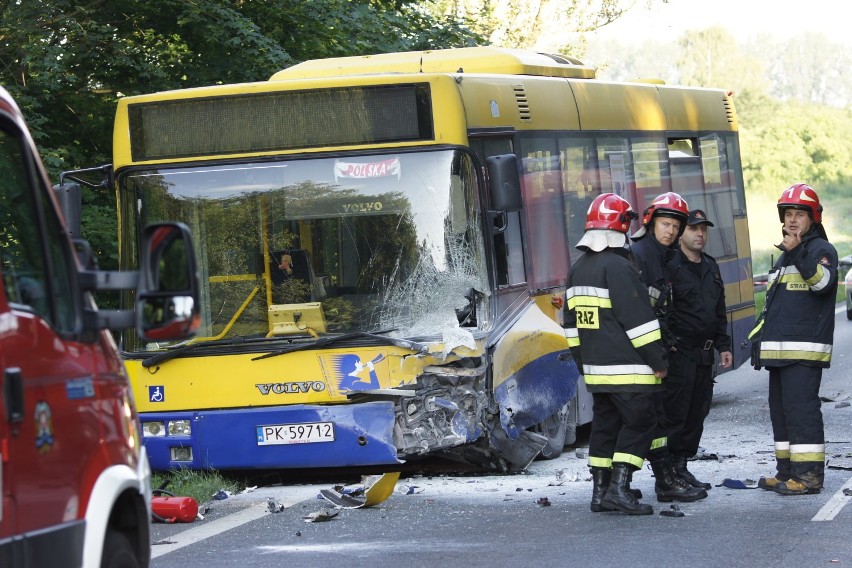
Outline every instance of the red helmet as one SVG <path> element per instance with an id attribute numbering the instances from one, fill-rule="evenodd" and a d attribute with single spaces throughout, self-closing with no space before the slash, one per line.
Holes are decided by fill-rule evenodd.
<path id="1" fill-rule="evenodd" d="M 628 201 L 612 193 L 603 193 L 595 198 L 588 209 L 585 227 L 586 230 L 593 229 L 604 229 L 616 231 L 627 234 L 631 221 L 638 218 L 637 212 L 633 211 Z"/>
<path id="2" fill-rule="evenodd" d="M 784 223 L 784 210 L 788 208 L 798 209 L 807 211 L 814 223 L 821 223 L 822 210 L 817 193 L 809 186 L 803 183 L 799 183 L 791 186 L 782 192 L 777 204 L 780 222 Z"/>
<path id="3" fill-rule="evenodd" d="M 661 215 L 671 217 L 681 221 L 681 228 L 685 228 L 684 227 L 689 215 L 689 208 L 685 200 L 679 194 L 672 192 L 667 192 L 656 197 L 644 211 L 642 221 L 642 226 L 647 226 L 656 215 Z"/>

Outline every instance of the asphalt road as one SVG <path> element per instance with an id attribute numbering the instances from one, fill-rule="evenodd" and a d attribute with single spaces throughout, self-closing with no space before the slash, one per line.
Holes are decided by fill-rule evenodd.
<path id="1" fill-rule="evenodd" d="M 754 488 L 757 478 L 774 473 L 772 439 L 766 397 L 768 373 L 747 367 L 719 376 L 699 458 L 689 468 L 701 479 L 714 483 L 708 499 L 679 506 L 685 516 L 677 518 L 658 514 L 670 505 L 655 502 L 650 471 L 637 472 L 633 485 L 643 491 L 656 512 L 652 516 L 630 517 L 614 513 L 591 513 L 588 508 L 591 486 L 583 447 L 569 448 L 556 460 L 534 462 L 524 475 L 404 473 L 390 498 L 373 508 L 335 510 L 328 502 L 317 498 L 319 491 L 336 485 L 332 479 L 313 484 L 310 478 L 262 488 L 212 504 L 204 519 L 181 525 L 154 524 L 151 566 L 190 568 L 299 566 L 303 568 L 336 566 L 357 567 L 395 566 L 418 567 L 584 566 L 589 567 L 621 565 L 668 567 L 769 567 L 852 566 L 852 504 L 852 444 L 852 342 L 852 323 L 845 318 L 845 306 L 838 305 L 833 364 L 824 374 L 822 388 L 828 464 L 824 491 L 820 495 L 785 497 Z M 305 516 L 329 510 L 338 514 L 328 522 L 306 522 Z M 271 497 L 282 511 L 270 514 L 266 501 Z M 741 482 L 745 489 L 728 488 Z"/>

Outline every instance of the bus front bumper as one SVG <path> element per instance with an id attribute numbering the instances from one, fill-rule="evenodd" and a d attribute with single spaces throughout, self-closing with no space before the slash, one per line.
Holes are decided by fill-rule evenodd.
<path id="1" fill-rule="evenodd" d="M 394 406 L 392 402 L 378 401 L 351 405 L 266 407 L 240 409 L 145 413 L 140 416 L 145 433 L 144 442 L 152 469 L 158 471 L 182 468 L 199 470 L 212 468 L 217 470 L 337 467 L 395 464 L 400 463 L 393 440 Z M 161 435 L 150 435 L 153 430 Z"/>

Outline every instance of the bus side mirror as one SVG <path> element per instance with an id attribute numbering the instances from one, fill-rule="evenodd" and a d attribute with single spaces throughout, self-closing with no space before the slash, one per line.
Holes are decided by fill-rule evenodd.
<path id="1" fill-rule="evenodd" d="M 517 157 L 513 154 L 490 156 L 486 158 L 486 165 L 490 186 L 491 209 L 497 211 L 518 211 L 522 209 L 521 188 Z"/>
<path id="2" fill-rule="evenodd" d="M 196 261 L 189 229 L 186 225 L 179 223 L 161 223 L 146 227 L 143 234 L 136 305 L 137 332 L 144 339 L 154 341 L 183 339 L 192 336 L 200 325 L 199 287 Z"/>

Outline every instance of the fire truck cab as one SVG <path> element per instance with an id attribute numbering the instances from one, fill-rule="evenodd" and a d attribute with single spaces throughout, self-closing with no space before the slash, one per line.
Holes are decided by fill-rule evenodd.
<path id="1" fill-rule="evenodd" d="M 198 324 L 198 276 L 187 227 L 177 224 L 163 224 L 147 227 L 141 236 L 140 272 L 110 272 L 97 270 L 85 242 L 74 239 L 73 222 L 65 222 L 61 200 L 79 201 L 79 193 L 62 196 L 52 188 L 17 105 L 5 89 L 0 87 L 0 344 L 0 566 L 7 568 L 54 567 L 147 566 L 150 558 L 151 473 L 141 438 L 135 403 L 120 353 L 109 329 L 135 327 L 142 338 L 189 337 Z M 98 310 L 91 293 L 102 290 L 135 290 L 132 308 L 124 310 Z"/>

